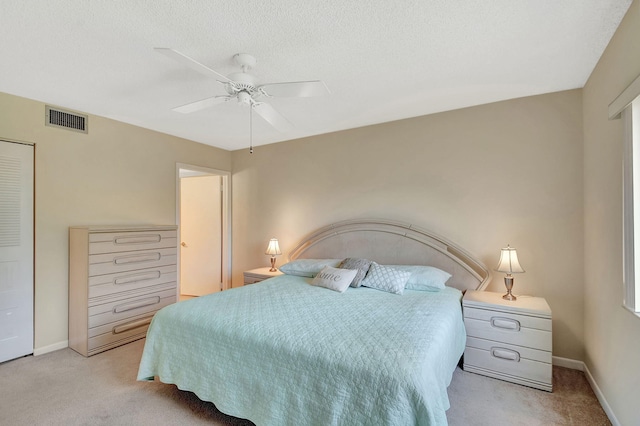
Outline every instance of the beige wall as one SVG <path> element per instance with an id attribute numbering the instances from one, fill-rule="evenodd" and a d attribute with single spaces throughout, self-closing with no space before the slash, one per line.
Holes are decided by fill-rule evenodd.
<path id="1" fill-rule="evenodd" d="M 584 172 L 585 194 L 585 362 L 621 425 L 637 425 L 640 417 L 638 381 L 640 377 L 640 319 L 622 307 L 623 294 L 622 279 L 622 120 L 608 121 L 607 105 L 640 74 L 640 3 L 635 0 L 584 88 Z"/>
<path id="2" fill-rule="evenodd" d="M 38 102 L 0 93 L 0 138 L 35 143 L 36 199 L 35 225 L 36 229 L 35 254 L 35 350 L 58 345 L 67 341 L 68 253 L 68 227 L 72 225 L 99 224 L 175 224 L 176 162 L 230 171 L 230 152 L 95 116 L 89 116 L 88 125 L 89 135 L 44 126 L 45 104 Z"/>
<path id="3" fill-rule="evenodd" d="M 503 102 L 259 147 L 250 155 L 247 150 L 233 151 L 233 283 L 240 286 L 242 270 L 268 265 L 268 256 L 263 254 L 270 237 L 277 237 L 285 254 L 309 232 L 332 222 L 359 217 L 388 218 L 419 225 L 450 239 L 473 253 L 490 268 L 496 267 L 500 248 L 508 243 L 517 248 L 525 273 L 515 277 L 515 294 L 532 294 L 546 297 L 553 311 L 554 355 L 581 360 L 583 356 L 583 263 L 582 106 L 581 89 Z M 495 273 L 489 290 L 504 291 L 502 275 Z"/>

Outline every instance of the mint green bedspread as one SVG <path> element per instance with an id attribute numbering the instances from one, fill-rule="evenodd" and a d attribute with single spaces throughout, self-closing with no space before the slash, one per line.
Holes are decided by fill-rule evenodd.
<path id="1" fill-rule="evenodd" d="M 451 288 L 436 292 L 406 290 L 402 296 L 362 287 L 349 289 L 343 294 L 310 285 L 311 278 L 284 275 L 259 283 L 167 306 L 156 314 L 149 329 L 139 369 L 138 380 L 153 380 L 156 375 L 162 382 L 175 384 L 181 389 L 194 392 L 200 399 L 213 402 L 220 411 L 230 415 L 251 420 L 257 425 L 447 425 L 445 411 L 450 407 L 446 390 L 465 345 L 465 333 L 460 306 L 461 292 Z"/>

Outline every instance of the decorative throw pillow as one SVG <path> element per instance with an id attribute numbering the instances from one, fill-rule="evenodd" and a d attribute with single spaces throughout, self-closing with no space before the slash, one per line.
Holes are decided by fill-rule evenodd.
<path id="1" fill-rule="evenodd" d="M 406 284 L 412 273 L 410 272 L 382 265 L 372 262 L 370 269 L 361 285 L 367 287 L 397 294 L 402 294 Z"/>
<path id="2" fill-rule="evenodd" d="M 345 291 L 356 275 L 358 271 L 356 270 L 342 269 L 326 266 L 316 275 L 312 282 L 312 285 L 317 286 L 324 287 L 341 293 Z"/>
<path id="3" fill-rule="evenodd" d="M 405 271 L 411 272 L 411 276 L 406 285 L 405 289 L 427 291 L 436 291 L 444 289 L 446 282 L 453 276 L 449 273 L 440 269 L 431 266 L 413 265 L 386 265 L 388 266 Z"/>
<path id="4" fill-rule="evenodd" d="M 293 261 L 292 261 L 285 264 L 280 267 L 280 271 L 288 275 L 293 275 L 313 278 L 326 266 L 337 267 L 343 259 L 298 259 Z"/>
<path id="5" fill-rule="evenodd" d="M 357 274 L 351 283 L 350 286 L 355 288 L 359 287 L 366 274 L 369 269 L 372 262 L 370 260 L 358 258 L 346 258 L 340 263 L 339 268 L 357 270 Z"/>

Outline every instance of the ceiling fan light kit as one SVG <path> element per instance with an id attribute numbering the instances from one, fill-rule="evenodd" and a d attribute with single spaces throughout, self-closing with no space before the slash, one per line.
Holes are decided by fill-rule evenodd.
<path id="1" fill-rule="evenodd" d="M 174 111 L 187 114 L 194 112 L 236 99 L 238 103 L 250 105 L 250 117 L 253 110 L 268 123 L 281 132 L 286 132 L 293 127 L 291 123 L 268 103 L 259 100 L 262 98 L 279 97 L 309 97 L 326 95 L 330 93 L 325 83 L 319 80 L 309 81 L 271 83 L 258 85 L 256 77 L 248 72 L 256 66 L 256 59 L 251 55 L 244 53 L 235 54 L 233 58 L 236 64 L 241 68 L 241 72 L 232 73 L 226 76 L 204 65 L 181 53 L 170 48 L 155 48 L 156 51 L 196 71 L 215 78 L 223 85 L 228 95 L 218 95 L 173 108 Z M 250 121 L 250 152 L 253 152 L 252 145 L 252 126 Z"/>
<path id="2" fill-rule="evenodd" d="M 242 103 L 250 105 L 254 102 L 252 96 L 246 91 L 241 91 L 237 93 L 237 98 L 239 103 Z"/>

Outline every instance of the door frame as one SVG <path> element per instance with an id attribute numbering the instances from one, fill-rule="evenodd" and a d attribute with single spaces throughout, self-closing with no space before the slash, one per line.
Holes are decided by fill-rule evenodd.
<path id="1" fill-rule="evenodd" d="M 205 167 L 183 163 L 176 163 L 176 225 L 178 225 L 178 231 L 177 252 L 178 256 L 177 260 L 178 298 L 181 286 L 180 280 L 181 264 L 181 252 L 180 248 L 181 236 L 181 218 L 180 214 L 181 200 L 181 186 L 180 184 L 181 174 L 190 173 L 193 175 L 216 175 L 221 177 L 222 190 L 223 194 L 222 199 L 222 248 L 221 252 L 222 262 L 222 291 L 226 290 L 231 288 L 231 208 L 231 172 L 222 170 Z"/>

